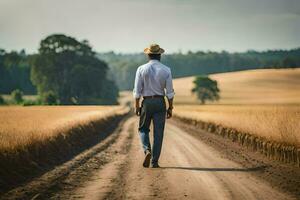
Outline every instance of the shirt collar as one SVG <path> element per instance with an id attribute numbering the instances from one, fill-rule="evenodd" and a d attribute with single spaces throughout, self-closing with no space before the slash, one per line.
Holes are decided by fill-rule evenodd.
<path id="1" fill-rule="evenodd" d="M 150 61 L 149 59 L 149 63 L 159 63 L 160 61 L 155 59 L 151 59 Z"/>

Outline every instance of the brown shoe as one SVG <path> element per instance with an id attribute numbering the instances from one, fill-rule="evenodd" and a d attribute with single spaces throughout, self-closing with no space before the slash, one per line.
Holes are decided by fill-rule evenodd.
<path id="1" fill-rule="evenodd" d="M 145 155 L 144 162 L 143 163 L 143 167 L 148 168 L 150 164 L 151 156 L 151 152 L 149 151 L 147 151 Z"/>

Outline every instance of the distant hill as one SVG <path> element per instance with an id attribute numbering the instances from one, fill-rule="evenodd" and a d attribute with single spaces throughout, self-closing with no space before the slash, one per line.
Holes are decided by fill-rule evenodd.
<path id="1" fill-rule="evenodd" d="M 201 74 L 207 74 L 255 69 L 272 68 L 295 68 L 300 67 L 300 48 L 287 50 L 272 50 L 260 52 L 254 51 L 249 51 L 241 53 L 229 53 L 225 51 L 219 52 L 202 52 L 204 51 L 181 53 L 167 54 L 162 57 L 162 62 L 169 66 L 172 71 L 173 77 L 177 78 Z M 121 90 L 132 90 L 136 70 L 138 66 L 148 61 L 143 53 L 135 54 L 117 54 L 113 52 L 108 53 L 97 54 L 99 58 L 107 62 L 110 68 L 110 75 L 112 79 L 115 79 L 118 86 Z"/>
<path id="2" fill-rule="evenodd" d="M 293 104 L 300 104 L 300 69 L 262 69 L 258 70 L 251 70 L 236 72 L 213 74 L 208 77 L 218 81 L 218 84 L 221 91 L 221 100 L 216 104 Z M 178 78 L 174 80 L 174 87 L 176 95 L 175 102 L 179 104 L 191 104 L 198 103 L 196 97 L 191 95 L 191 90 L 193 87 L 193 81 L 195 77 Z"/>

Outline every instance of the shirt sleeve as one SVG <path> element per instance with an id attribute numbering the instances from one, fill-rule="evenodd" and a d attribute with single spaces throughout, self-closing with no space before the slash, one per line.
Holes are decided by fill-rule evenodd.
<path id="1" fill-rule="evenodd" d="M 139 68 L 138 68 L 136 72 L 135 81 L 134 85 L 133 94 L 134 98 L 140 98 L 142 94 L 140 93 L 142 93 L 143 85 L 141 76 Z"/>
<path id="2" fill-rule="evenodd" d="M 166 80 L 166 95 L 168 99 L 172 99 L 174 97 L 175 93 L 173 88 L 172 77 L 171 71 L 170 71 L 168 76 Z"/>

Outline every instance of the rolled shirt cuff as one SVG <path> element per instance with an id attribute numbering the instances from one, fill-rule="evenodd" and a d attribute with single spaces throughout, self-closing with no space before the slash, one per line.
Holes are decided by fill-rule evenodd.
<path id="1" fill-rule="evenodd" d="M 141 97 L 141 94 L 134 92 L 133 93 L 133 97 L 136 98 L 136 99 Z"/>
<path id="2" fill-rule="evenodd" d="M 174 92 L 170 93 L 166 94 L 166 95 L 168 99 L 172 99 L 174 97 L 175 93 L 176 92 Z"/>

